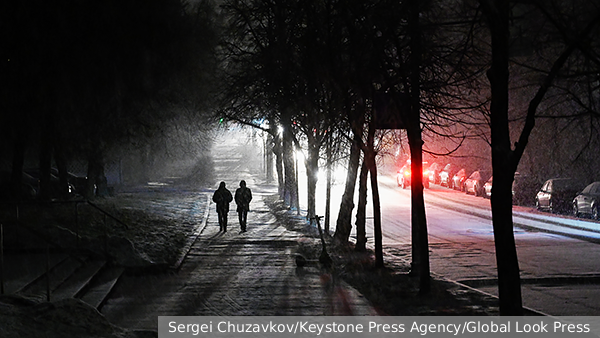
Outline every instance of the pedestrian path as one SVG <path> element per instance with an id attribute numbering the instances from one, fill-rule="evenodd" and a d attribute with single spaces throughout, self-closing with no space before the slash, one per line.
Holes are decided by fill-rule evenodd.
<path id="1" fill-rule="evenodd" d="M 122 277 L 115 295 L 105 305 L 102 311 L 111 322 L 119 326 L 136 329 L 157 329 L 157 316 L 273 316 L 300 315 L 304 316 L 341 315 L 376 315 L 375 311 L 364 297 L 354 289 L 323 271 L 316 260 L 303 267 L 296 266 L 295 255 L 300 241 L 319 241 L 300 232 L 289 230 L 278 222 L 265 203 L 265 198 L 276 193 L 276 186 L 264 183 L 260 173 L 247 166 L 248 154 L 241 148 L 227 144 L 216 148 L 215 165 L 217 181 L 224 181 L 233 194 L 240 180 L 245 180 L 252 191 L 253 197 L 248 215 L 248 231 L 241 234 L 234 203 L 230 209 L 228 233 L 220 232 L 214 202 L 208 205 L 208 215 L 197 238 L 182 261 L 178 270 L 165 274 Z"/>
<path id="2" fill-rule="evenodd" d="M 112 323 L 126 328 L 145 329 L 156 329 L 158 316 L 247 316 L 290 315 L 316 316 L 325 315 L 376 315 L 367 300 L 355 290 L 341 281 L 332 284 L 330 275 L 323 273 L 316 262 L 301 268 L 296 266 L 294 253 L 300 240 L 309 240 L 301 233 L 289 230 L 278 224 L 264 202 L 264 197 L 275 191 L 267 187 L 258 185 L 252 180 L 256 192 L 248 218 L 248 232 L 239 233 L 237 220 L 231 220 L 228 233 L 220 233 L 214 203 L 204 229 L 183 261 L 179 271 L 158 275 L 124 276 L 116 294 L 104 307 L 102 311 Z"/>

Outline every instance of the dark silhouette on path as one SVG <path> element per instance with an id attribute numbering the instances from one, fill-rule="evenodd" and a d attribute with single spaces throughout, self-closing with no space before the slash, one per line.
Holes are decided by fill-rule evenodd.
<path id="1" fill-rule="evenodd" d="M 229 204 L 233 199 L 230 191 L 226 187 L 225 182 L 221 182 L 218 189 L 214 192 L 213 197 L 213 201 L 216 203 L 216 207 L 218 215 L 219 226 L 221 231 L 226 232 L 227 230 L 227 217 L 229 210 Z"/>
<path id="2" fill-rule="evenodd" d="M 246 187 L 246 182 L 242 179 L 240 183 L 240 188 L 237 189 L 235 193 L 235 201 L 237 205 L 237 209 L 240 227 L 242 232 L 246 232 L 247 220 L 247 214 L 249 210 L 249 204 L 252 199 L 252 194 L 250 189 Z"/>

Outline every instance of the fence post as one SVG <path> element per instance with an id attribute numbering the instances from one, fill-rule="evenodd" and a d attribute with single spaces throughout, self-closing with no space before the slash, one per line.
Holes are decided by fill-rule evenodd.
<path id="1" fill-rule="evenodd" d="M 107 216 L 108 215 L 104 214 L 104 223 L 103 227 L 104 233 L 104 252 L 105 256 L 108 256 L 108 250 L 107 227 Z"/>
<path id="2" fill-rule="evenodd" d="M 76 250 L 79 251 L 80 249 L 80 242 L 79 225 L 78 208 L 79 202 L 75 202 L 75 217 L 76 243 Z"/>
<path id="3" fill-rule="evenodd" d="M 4 245 L 3 224 L 0 223 L 0 294 L 4 294 Z"/>
<path id="4" fill-rule="evenodd" d="M 20 218 L 19 205 L 17 202 L 16 207 L 16 220 L 15 241 L 17 245 L 18 246 L 20 242 Z"/>
<path id="5" fill-rule="evenodd" d="M 50 261 L 49 257 L 50 253 L 49 244 L 46 244 L 46 299 L 49 303 L 50 301 L 50 277 L 49 273 L 50 267 Z"/>

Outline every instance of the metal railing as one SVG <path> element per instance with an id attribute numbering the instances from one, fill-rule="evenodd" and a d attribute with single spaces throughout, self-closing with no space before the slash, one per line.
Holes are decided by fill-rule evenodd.
<path id="1" fill-rule="evenodd" d="M 81 252 L 80 241 L 81 237 L 80 214 L 80 205 L 84 204 L 89 206 L 103 217 L 102 226 L 103 255 L 108 258 L 108 229 L 107 220 L 110 219 L 114 222 L 127 229 L 129 227 L 122 221 L 96 204 L 88 200 L 71 200 L 69 201 L 31 202 L 0 202 L 0 206 L 14 206 L 14 219 L 0 219 L 0 294 L 5 294 L 5 285 L 6 279 L 5 268 L 5 254 L 6 248 L 5 243 L 6 237 L 5 230 L 7 226 L 14 226 L 14 239 L 17 241 L 16 245 L 20 243 L 21 229 L 26 230 L 28 234 L 45 243 L 45 248 L 37 248 L 45 250 L 46 299 L 50 302 L 50 282 L 49 278 L 50 264 L 50 248 L 55 249 L 63 253 L 73 256 L 74 252 Z M 75 240 L 74 249 L 69 249 L 68 246 L 57 243 L 50 239 L 48 235 L 43 233 L 43 230 L 50 232 L 52 227 L 58 228 L 59 225 L 47 225 L 40 227 L 32 226 L 22 219 L 22 214 L 24 206 L 31 206 L 40 209 L 52 205 L 67 205 L 74 204 L 74 229 L 69 229 L 74 232 Z M 2 210 L 2 216 L 7 217 L 6 212 L 10 213 L 10 210 Z M 91 224 L 91 220 L 87 220 Z"/>

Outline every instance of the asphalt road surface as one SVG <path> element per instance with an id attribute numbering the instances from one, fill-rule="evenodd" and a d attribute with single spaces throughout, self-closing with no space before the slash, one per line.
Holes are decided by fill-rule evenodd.
<path id="1" fill-rule="evenodd" d="M 523 305 L 529 308 L 546 314 L 558 316 L 600 316 L 600 246 L 598 242 L 600 223 L 596 222 L 572 219 L 568 217 L 538 212 L 530 208 L 514 207 L 514 221 L 523 227 L 516 226 L 514 232 L 516 240 L 522 283 Z M 489 200 L 432 184 L 430 189 L 425 189 L 425 198 L 430 250 L 430 265 L 433 274 L 466 284 L 497 296 L 497 281 L 496 260 Z M 385 253 L 384 260 L 401 260 L 409 264 L 411 259 L 410 210 L 410 190 L 398 187 L 392 174 L 379 176 L 379 184 L 382 207 L 383 242 Z M 337 208 L 342 191 L 342 185 L 336 185 L 333 194 L 332 214 L 337 216 Z M 373 247 L 372 219 L 369 219 L 367 234 L 369 242 Z M 592 231 L 582 231 L 571 227 L 589 227 Z M 318 213 L 324 213 L 324 201 L 319 206 Z M 317 193 L 324 197 L 322 183 Z M 560 235 L 555 232 L 563 232 L 568 235 Z"/>

